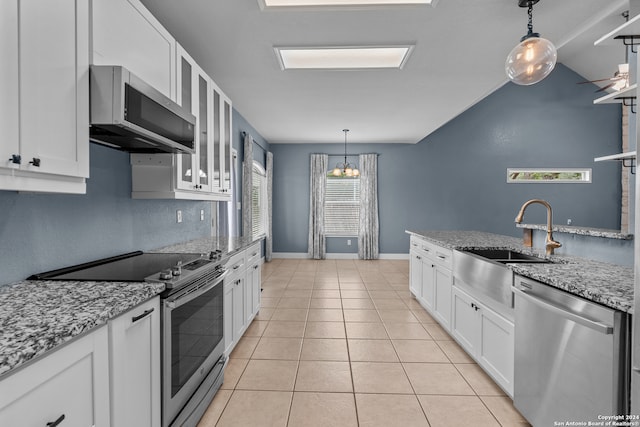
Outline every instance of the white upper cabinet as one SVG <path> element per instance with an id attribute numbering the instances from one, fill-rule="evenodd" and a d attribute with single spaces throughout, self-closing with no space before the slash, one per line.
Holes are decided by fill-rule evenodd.
<path id="1" fill-rule="evenodd" d="M 176 46 L 174 38 L 144 6 L 139 0 L 93 0 L 93 58 L 92 63 L 98 65 L 121 65 L 171 99 L 176 101 L 176 81 L 175 70 Z"/>
<path id="2" fill-rule="evenodd" d="M 55 0 L 44 2 L 33 0 L 7 0 L 0 3 L 0 48 L 4 62 L 0 72 L 0 121 L 4 135 L 0 143 L 0 173 L 0 189 L 7 190 L 46 192 L 81 193 L 86 191 L 85 178 L 89 176 L 89 8 L 87 0 Z"/>
<path id="3" fill-rule="evenodd" d="M 196 152 L 192 154 L 177 154 L 175 160 L 176 169 L 177 189 L 211 192 L 212 188 L 212 148 L 211 93 L 209 89 L 210 79 L 179 44 L 177 48 L 178 60 L 177 68 L 178 88 L 177 101 L 184 108 L 190 111 L 196 118 Z"/>
<path id="4" fill-rule="evenodd" d="M 196 152 L 192 154 L 132 154 L 132 197 L 150 199 L 180 199 L 228 201 L 231 196 L 230 190 L 232 131 L 232 107 L 230 99 L 226 96 L 181 45 L 176 44 L 176 53 L 177 103 L 192 113 L 196 118 Z"/>

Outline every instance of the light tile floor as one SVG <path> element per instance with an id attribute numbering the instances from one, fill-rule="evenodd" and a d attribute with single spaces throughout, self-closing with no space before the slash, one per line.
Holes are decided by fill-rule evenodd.
<path id="1" fill-rule="evenodd" d="M 225 374 L 225 381 L 200 422 L 199 427 L 230 426 L 246 427 L 279 426 L 299 427 L 330 426 L 342 427 L 483 426 L 525 426 L 529 425 L 514 408 L 510 399 L 466 354 L 422 307 L 411 296 L 408 289 L 409 261 L 382 260 L 374 261 L 337 260 L 275 260 L 263 267 L 262 308 L 232 353 Z"/>

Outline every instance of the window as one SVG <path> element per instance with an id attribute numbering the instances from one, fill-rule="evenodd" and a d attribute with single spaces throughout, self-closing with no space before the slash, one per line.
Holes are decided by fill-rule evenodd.
<path id="1" fill-rule="evenodd" d="M 507 168 L 507 182 L 510 183 L 591 183 L 591 169 L 571 169 L 567 168 L 545 169 L 523 169 Z"/>
<path id="2" fill-rule="evenodd" d="M 343 237 L 358 236 L 359 224 L 360 198 L 360 179 L 351 177 L 338 177 L 328 176 L 326 184 L 324 216 L 325 235 L 329 237 Z"/>
<path id="3" fill-rule="evenodd" d="M 254 161 L 253 163 L 252 180 L 252 237 L 255 239 L 266 235 L 267 211 L 267 188 L 266 171 L 260 164 Z"/>

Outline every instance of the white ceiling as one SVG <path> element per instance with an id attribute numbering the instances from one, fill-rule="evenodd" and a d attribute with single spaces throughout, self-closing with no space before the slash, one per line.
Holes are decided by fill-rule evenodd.
<path id="1" fill-rule="evenodd" d="M 350 128 L 349 142 L 416 143 L 505 83 L 504 62 L 507 55 L 526 32 L 527 10 L 517 6 L 517 0 L 439 0 L 436 7 L 415 6 L 319 11 L 300 10 L 288 11 L 261 10 L 258 0 L 141 0 L 167 28 L 233 101 L 234 106 L 269 143 L 344 142 L 342 129 Z M 542 0 L 534 8 L 534 29 L 559 47 L 559 61 L 589 79 L 610 77 L 624 58 L 624 47 L 594 47 L 592 42 L 624 21 L 620 14 L 629 2 L 623 0 Z M 363 70 L 359 71 L 295 70 L 281 71 L 273 46 L 317 46 L 396 45 L 416 44 L 403 70 Z"/>

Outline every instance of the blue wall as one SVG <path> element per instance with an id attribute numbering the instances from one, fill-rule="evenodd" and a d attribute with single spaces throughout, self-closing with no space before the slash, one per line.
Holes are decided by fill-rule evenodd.
<path id="1" fill-rule="evenodd" d="M 131 171 L 129 154 L 91 143 L 90 151 L 90 177 L 87 182 L 87 195 L 20 194 L 15 192 L 0 191 L 0 265 L 1 269 L 0 284 L 5 284 L 24 279 L 31 274 L 63 267 L 135 250 L 146 250 L 209 235 L 211 220 L 211 203 L 194 201 L 148 200 L 131 200 Z M 181 209 L 183 213 L 183 223 L 176 223 L 176 209 Z M 205 221 L 199 221 L 201 208 L 205 210 Z"/>
<path id="2" fill-rule="evenodd" d="M 594 157 L 620 152 L 621 145 L 621 114 L 619 105 L 593 105 L 595 86 L 575 84 L 585 79 L 560 64 L 551 75 L 539 84 L 526 87 L 507 84 L 415 145 L 395 144 L 353 144 L 348 152 L 380 153 L 378 167 L 381 253 L 407 253 L 409 244 L 405 229 L 441 229 L 480 230 L 520 237 L 521 231 L 514 227 L 513 220 L 521 204 L 530 198 L 543 198 L 552 203 L 555 223 L 564 223 L 571 217 L 573 225 L 618 229 L 620 214 L 620 166 L 617 162 L 593 163 Z M 309 154 L 314 153 L 340 153 L 340 146 L 333 144 L 270 144 L 274 155 L 273 240 L 274 252 L 307 252 L 309 189 Z M 584 167 L 593 169 L 593 182 L 589 184 L 506 184 L 507 167 Z M 545 221 L 545 210 L 539 206 L 532 206 L 527 212 L 524 222 L 541 223 Z M 346 239 L 330 239 L 327 252 L 354 252 L 356 247 L 346 247 Z M 337 162 L 339 158 L 330 158 L 330 163 Z"/>

